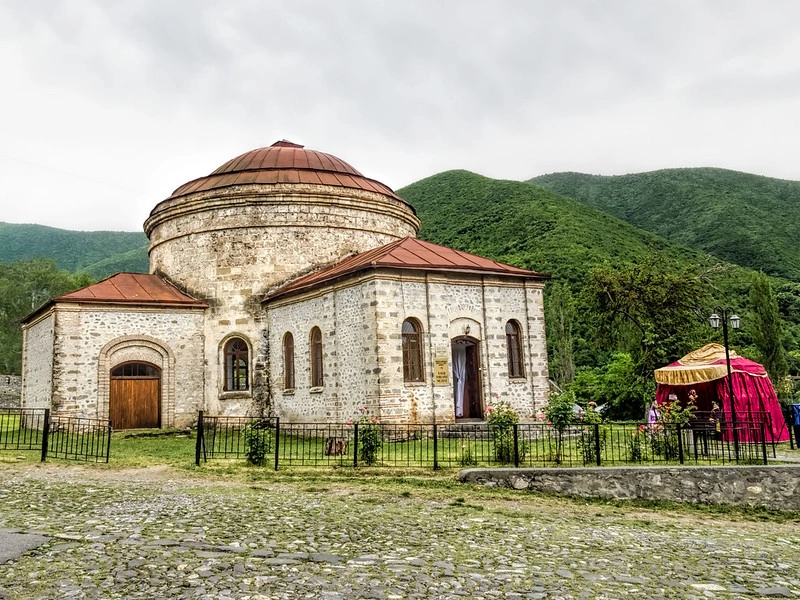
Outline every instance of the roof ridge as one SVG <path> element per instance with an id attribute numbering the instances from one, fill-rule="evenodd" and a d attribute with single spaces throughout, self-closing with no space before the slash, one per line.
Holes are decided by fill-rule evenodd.
<path id="1" fill-rule="evenodd" d="M 483 274 L 539 279 L 549 279 L 549 275 L 517 267 L 429 242 L 415 237 L 407 236 L 378 247 L 345 258 L 336 263 L 300 277 L 268 292 L 263 301 L 294 293 L 362 271 L 373 268 L 379 268 Z M 460 264 L 444 257 L 434 249 L 443 249 L 456 254 L 462 262 Z M 417 259 L 412 262 L 394 253 L 400 248 Z M 424 250 L 429 252 L 433 258 L 426 258 Z"/>

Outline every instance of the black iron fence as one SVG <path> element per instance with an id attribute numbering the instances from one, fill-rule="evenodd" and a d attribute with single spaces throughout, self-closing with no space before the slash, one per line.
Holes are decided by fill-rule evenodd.
<path id="1" fill-rule="evenodd" d="M 0 450 L 31 451 L 38 451 L 43 462 L 49 457 L 71 460 L 99 462 L 108 462 L 110 453 L 111 431 L 111 424 L 108 420 L 67 417 L 52 417 L 49 409 L 39 408 L 0 408 Z"/>
<path id="2" fill-rule="evenodd" d="M 493 428 L 485 423 L 467 424 L 381 424 L 365 422 L 351 423 L 288 423 L 276 418 L 206 416 L 200 412 L 196 442 L 196 464 L 214 459 L 245 459 L 277 469 L 281 466 L 373 466 L 403 468 L 460 468 L 476 466 L 542 467 L 551 466 L 612 466 L 616 465 L 768 463 L 766 424 L 737 421 L 735 437 L 732 425 L 723 422 L 719 430 L 660 423 L 646 424 L 626 423 L 576 424 L 560 430 L 545 424 L 523 424 Z"/>

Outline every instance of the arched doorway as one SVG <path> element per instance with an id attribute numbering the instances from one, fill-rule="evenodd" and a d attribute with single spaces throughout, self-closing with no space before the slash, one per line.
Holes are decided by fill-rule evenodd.
<path id="1" fill-rule="evenodd" d="M 128 362 L 115 366 L 110 372 L 109 418 L 115 430 L 143 428 L 159 428 L 161 420 L 160 409 L 161 370 L 154 365 L 142 362 Z"/>
<path id="2" fill-rule="evenodd" d="M 481 392 L 480 367 L 480 347 L 477 339 L 465 336 L 461 336 L 452 340 L 451 346 L 452 354 L 454 397 L 455 415 L 457 419 L 483 419 L 483 414 Z"/>

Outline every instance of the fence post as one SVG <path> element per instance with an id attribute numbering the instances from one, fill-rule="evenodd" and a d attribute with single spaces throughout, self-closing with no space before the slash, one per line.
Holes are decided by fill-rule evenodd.
<path id="1" fill-rule="evenodd" d="M 433 470 L 439 470 L 438 459 L 438 427 L 435 422 L 433 425 Z"/>
<path id="2" fill-rule="evenodd" d="M 353 465 L 356 469 L 358 465 L 358 424 L 356 421 L 353 426 L 354 430 L 354 437 L 353 446 L 354 450 L 353 459 Z"/>
<path id="3" fill-rule="evenodd" d="M 195 453 L 195 462 L 196 466 L 200 466 L 200 463 L 202 444 L 204 436 L 204 423 L 203 418 L 204 412 L 200 409 L 198 416 L 197 433 Z"/>
<path id="4" fill-rule="evenodd" d="M 41 458 L 41 462 L 45 462 L 48 452 L 49 441 L 50 419 L 50 409 L 45 409 L 44 418 L 43 430 L 42 435 Z"/>
<path id="5" fill-rule="evenodd" d="M 596 466 L 601 466 L 601 447 L 599 433 L 599 426 L 598 422 L 593 424 L 594 432 L 594 449 L 596 457 Z"/>
<path id="6" fill-rule="evenodd" d="M 514 463 L 514 467 L 517 468 L 519 467 L 519 458 L 518 435 L 518 425 L 516 422 L 513 426 L 513 441 Z"/>
<path id="7" fill-rule="evenodd" d="M 107 434 L 106 458 L 106 463 L 110 462 L 109 461 L 110 455 L 111 440 L 111 436 L 113 432 L 113 423 L 109 419 L 108 423 Z"/>
<path id="8" fill-rule="evenodd" d="M 770 413 L 766 413 L 767 418 L 769 427 L 766 429 L 770 432 L 771 440 L 772 452 L 773 458 L 776 458 L 776 439 L 773 433 L 775 431 L 774 424 L 772 420 L 772 416 Z"/>
<path id="9" fill-rule="evenodd" d="M 766 466 L 768 464 L 768 460 L 766 443 L 765 432 L 765 425 L 763 421 L 760 423 L 761 427 L 761 440 L 762 450 L 763 462 Z"/>
<path id="10" fill-rule="evenodd" d="M 275 472 L 278 470 L 279 458 L 280 431 L 280 419 L 281 418 L 277 417 L 275 427 L 275 444 L 274 467 Z"/>
<path id="11" fill-rule="evenodd" d="M 680 423 L 676 423 L 676 427 L 678 443 L 678 454 L 679 462 L 682 466 L 684 463 L 684 454 L 682 433 L 682 429 Z"/>

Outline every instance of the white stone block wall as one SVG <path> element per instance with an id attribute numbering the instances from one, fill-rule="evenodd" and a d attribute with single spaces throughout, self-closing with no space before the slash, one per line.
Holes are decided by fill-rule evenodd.
<path id="1" fill-rule="evenodd" d="M 51 403 L 53 379 L 54 330 L 55 324 L 54 310 L 51 308 L 36 320 L 22 326 L 23 339 L 21 405 L 26 408 L 49 408 Z"/>
<path id="2" fill-rule="evenodd" d="M 204 327 L 205 347 L 205 354 L 208 358 L 203 378 L 205 389 L 204 409 L 210 414 L 235 416 L 254 415 L 259 414 L 258 401 L 269 404 L 269 392 L 258 384 L 265 366 L 259 366 L 267 357 L 261 355 L 261 339 L 265 332 L 266 325 L 262 317 L 240 311 L 224 310 L 215 312 L 207 311 Z M 249 350 L 249 388 L 245 390 L 225 391 L 225 366 L 224 347 L 232 337 L 240 338 L 247 343 Z"/>
<path id="3" fill-rule="evenodd" d="M 475 275 L 388 271 L 352 277 L 349 282 L 291 299 L 284 299 L 271 305 L 268 312 L 272 353 L 272 377 L 276 413 L 284 419 L 304 421 L 346 420 L 355 415 L 361 401 L 384 422 L 450 423 L 455 421 L 451 349 L 451 340 L 467 332 L 480 343 L 483 408 L 499 399 L 509 403 L 524 421 L 532 421 L 548 402 L 547 363 L 541 283 L 512 278 L 483 277 Z M 415 318 L 423 328 L 425 382 L 403 382 L 401 325 L 406 318 Z M 310 365 L 309 336 L 313 325 L 321 327 L 325 349 L 326 386 L 316 394 L 309 391 Z M 525 366 L 524 378 L 509 378 L 505 326 L 510 318 L 518 322 L 521 331 Z M 282 391 L 283 374 L 282 337 L 288 329 L 295 337 L 296 389 L 290 394 Z M 435 356 L 447 358 L 449 379 L 447 385 L 436 385 L 432 374 Z M 331 380 L 330 368 L 336 369 L 336 378 Z"/>
<path id="4" fill-rule="evenodd" d="M 400 389 L 400 404 L 392 412 L 397 415 L 415 415 L 423 423 L 435 420 L 440 423 L 453 422 L 455 418 L 452 373 L 451 340 L 466 333 L 479 341 L 483 408 L 499 400 L 507 402 L 519 415 L 522 421 L 532 421 L 548 401 L 547 364 L 541 284 L 509 278 L 483 278 L 479 275 L 435 274 L 417 274 L 386 283 L 385 305 L 379 307 L 379 336 L 384 340 L 380 353 L 380 359 L 385 368 L 382 374 L 382 406 L 386 406 L 384 395 L 394 399 Z M 425 383 L 403 382 L 400 326 L 405 318 L 415 317 L 424 327 L 425 357 Z M 505 326 L 511 318 L 521 325 L 525 368 L 524 378 L 509 378 Z M 437 385 L 433 379 L 433 363 L 437 355 L 448 359 L 449 385 Z M 392 311 L 391 301 L 398 302 Z"/>
<path id="5" fill-rule="evenodd" d="M 195 308 L 145 308 L 59 303 L 55 309 L 51 404 L 54 414 L 107 419 L 110 370 L 120 363 L 131 361 L 152 362 L 162 370 L 161 380 L 162 426 L 187 426 L 195 420 L 203 400 L 203 310 Z"/>
<path id="6" fill-rule="evenodd" d="M 274 413 L 286 421 L 313 422 L 344 422 L 358 415 L 358 407 L 365 406 L 377 414 L 377 366 L 374 327 L 374 283 L 366 281 L 353 286 L 334 289 L 296 301 L 273 302 L 267 305 L 267 313 L 270 326 L 270 376 Z M 324 384 L 321 388 L 311 388 L 311 360 L 310 333 L 315 326 L 320 328 L 323 342 Z M 283 338 L 287 330 L 293 334 L 295 349 L 295 390 L 284 390 Z"/>

